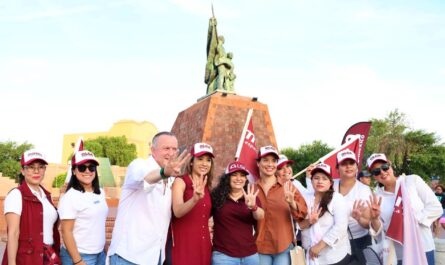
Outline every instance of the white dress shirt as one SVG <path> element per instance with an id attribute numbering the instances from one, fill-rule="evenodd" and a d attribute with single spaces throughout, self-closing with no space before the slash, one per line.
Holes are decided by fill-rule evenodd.
<path id="1" fill-rule="evenodd" d="M 148 159 L 136 159 L 128 166 L 125 181 L 123 186 L 111 242 L 107 256 L 117 254 L 123 258 L 133 263 L 144 265 L 158 264 L 160 254 L 163 262 L 165 258 L 165 247 L 169 224 L 171 217 L 171 189 L 172 177 L 166 186 L 162 180 L 154 184 L 145 183 L 144 177 L 151 171 L 156 170 L 160 170 L 160 167 L 151 155 Z"/>
<path id="2" fill-rule="evenodd" d="M 322 240 L 328 245 L 319 253 L 318 262 L 320 265 L 325 264 L 332 264 L 341 261 L 346 255 L 351 253 L 351 249 L 348 237 L 347 227 L 348 225 L 348 216 L 351 214 L 344 198 L 341 194 L 334 192 L 331 202 L 328 205 L 329 212 L 325 212 L 323 216 L 319 218 L 318 222 L 322 236 Z M 310 234 L 310 229 L 304 229 L 302 232 L 302 246 L 308 251 L 312 244 Z M 312 208 L 314 203 L 314 195 L 312 194 L 305 199 L 308 203 L 308 209 Z"/>
<path id="3" fill-rule="evenodd" d="M 434 250 L 435 248 L 432 232 L 430 227 L 434 221 L 442 215 L 443 211 L 440 203 L 431 189 L 419 176 L 415 175 L 402 176 L 397 177 L 395 192 L 388 192 L 384 190 L 384 187 L 377 187 L 375 191 L 377 195 L 382 197 L 382 202 L 380 207 L 381 211 L 380 217 L 383 224 L 383 228 L 387 231 L 392 217 L 396 195 L 401 181 L 405 181 L 406 188 L 415 217 L 419 224 L 419 229 L 424 249 L 427 252 Z M 403 246 L 397 243 L 394 243 L 397 257 L 400 260 L 403 255 Z M 374 231 L 371 226 L 370 231 L 373 236 L 380 234 L 382 227 L 382 225 L 378 231 Z"/>

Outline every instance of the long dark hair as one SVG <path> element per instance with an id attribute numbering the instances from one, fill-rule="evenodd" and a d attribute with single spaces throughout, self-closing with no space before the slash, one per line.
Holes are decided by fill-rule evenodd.
<path id="1" fill-rule="evenodd" d="M 333 186 L 333 181 L 332 176 L 329 175 L 322 172 L 319 172 L 328 177 L 328 178 L 331 184 L 329 189 L 325 192 L 324 192 L 320 201 L 320 203 L 319 207 L 321 208 L 321 212 L 319 216 L 320 219 L 326 212 L 327 212 L 331 214 L 331 215 L 333 214 L 329 212 L 328 207 L 329 204 L 332 200 L 334 191 Z"/>
<path id="2" fill-rule="evenodd" d="M 18 176 L 18 183 L 20 186 L 23 182 L 25 178 L 23 174 L 20 172 Z"/>
<path id="3" fill-rule="evenodd" d="M 219 184 L 216 187 L 211 193 L 212 205 L 213 210 L 222 208 L 226 201 L 231 191 L 230 180 L 233 173 L 231 174 L 223 174 L 220 178 Z M 247 175 L 246 177 L 246 182 L 244 186 L 244 190 L 247 191 L 247 184 L 248 186 Z"/>
<path id="4" fill-rule="evenodd" d="M 214 157 L 213 159 L 210 155 L 211 161 L 211 167 L 209 171 L 206 176 L 207 176 L 207 186 L 210 191 L 212 188 L 213 177 L 214 165 Z M 189 175 L 191 177 L 193 169 L 193 168 L 192 164 L 195 158 L 193 155 L 190 159 L 190 160 L 186 166 L 186 171 Z"/>
<path id="5" fill-rule="evenodd" d="M 67 191 L 71 188 L 75 188 L 74 189 L 83 193 L 85 190 L 81 183 L 79 181 L 77 177 L 74 172 L 74 170 L 76 166 L 73 166 L 71 179 L 70 180 L 67 186 L 66 192 Z M 101 194 L 100 189 L 98 173 L 96 167 L 95 176 L 95 177 L 92 182 L 93 190 L 94 193 L 97 194 Z"/>

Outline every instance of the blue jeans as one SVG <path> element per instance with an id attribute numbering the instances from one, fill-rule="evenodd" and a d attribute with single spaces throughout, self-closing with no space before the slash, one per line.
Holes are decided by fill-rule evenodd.
<path id="1" fill-rule="evenodd" d="M 110 265 L 138 265 L 127 260 L 116 254 L 110 256 Z"/>
<path id="2" fill-rule="evenodd" d="M 88 265 L 105 265 L 105 254 L 103 250 L 102 252 L 95 254 L 91 254 L 79 253 L 83 261 Z M 61 247 L 60 251 L 60 255 L 61 263 L 64 265 L 71 265 L 78 261 L 79 260 L 73 261 L 72 259 L 65 247 Z"/>
<path id="3" fill-rule="evenodd" d="M 253 255 L 241 258 L 233 257 L 227 255 L 221 252 L 216 251 L 212 251 L 212 265 L 259 265 L 259 257 L 257 253 L 253 254 Z"/>
<path id="4" fill-rule="evenodd" d="M 293 246 L 291 243 L 288 248 L 282 252 L 281 252 L 277 254 L 259 254 L 260 265 L 287 265 L 291 264 L 290 254 L 290 250 Z"/>
<path id="5" fill-rule="evenodd" d="M 110 256 L 110 265 L 138 265 L 127 260 L 116 254 L 112 254 L 114 255 Z M 161 260 L 161 255 L 160 255 L 158 263 L 158 265 L 162 265 Z"/>

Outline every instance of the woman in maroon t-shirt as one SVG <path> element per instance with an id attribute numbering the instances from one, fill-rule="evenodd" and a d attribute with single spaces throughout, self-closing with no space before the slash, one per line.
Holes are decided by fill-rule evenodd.
<path id="1" fill-rule="evenodd" d="M 214 222 L 214 230 L 212 260 L 213 265 L 241 264 L 246 265 L 259 265 L 259 258 L 253 232 L 256 221 L 264 217 L 264 212 L 257 197 L 258 191 L 254 193 L 254 187 L 247 183 L 247 178 L 248 172 L 243 164 L 239 162 L 232 162 L 227 167 L 223 176 L 221 177 L 219 185 L 215 188 L 211 195 L 212 199 L 212 210 Z"/>

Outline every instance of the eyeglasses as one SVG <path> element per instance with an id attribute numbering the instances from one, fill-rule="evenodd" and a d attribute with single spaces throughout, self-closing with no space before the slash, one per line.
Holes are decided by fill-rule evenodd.
<path id="1" fill-rule="evenodd" d="M 390 168 L 391 167 L 389 163 L 384 163 L 386 164 L 380 165 L 382 166 L 378 168 L 374 168 L 371 172 L 371 173 L 373 176 L 377 176 L 381 174 L 382 170 L 385 172 L 387 172 Z"/>
<path id="2" fill-rule="evenodd" d="M 46 170 L 46 166 L 42 165 L 38 166 L 24 166 L 23 168 L 28 171 L 31 172 L 39 171 L 43 171 Z"/>
<path id="3" fill-rule="evenodd" d="M 95 172 L 97 168 L 97 166 L 95 165 L 88 165 L 90 166 L 84 165 L 80 165 L 76 166 L 78 170 L 78 171 L 82 173 L 86 171 L 87 168 L 90 172 Z"/>

